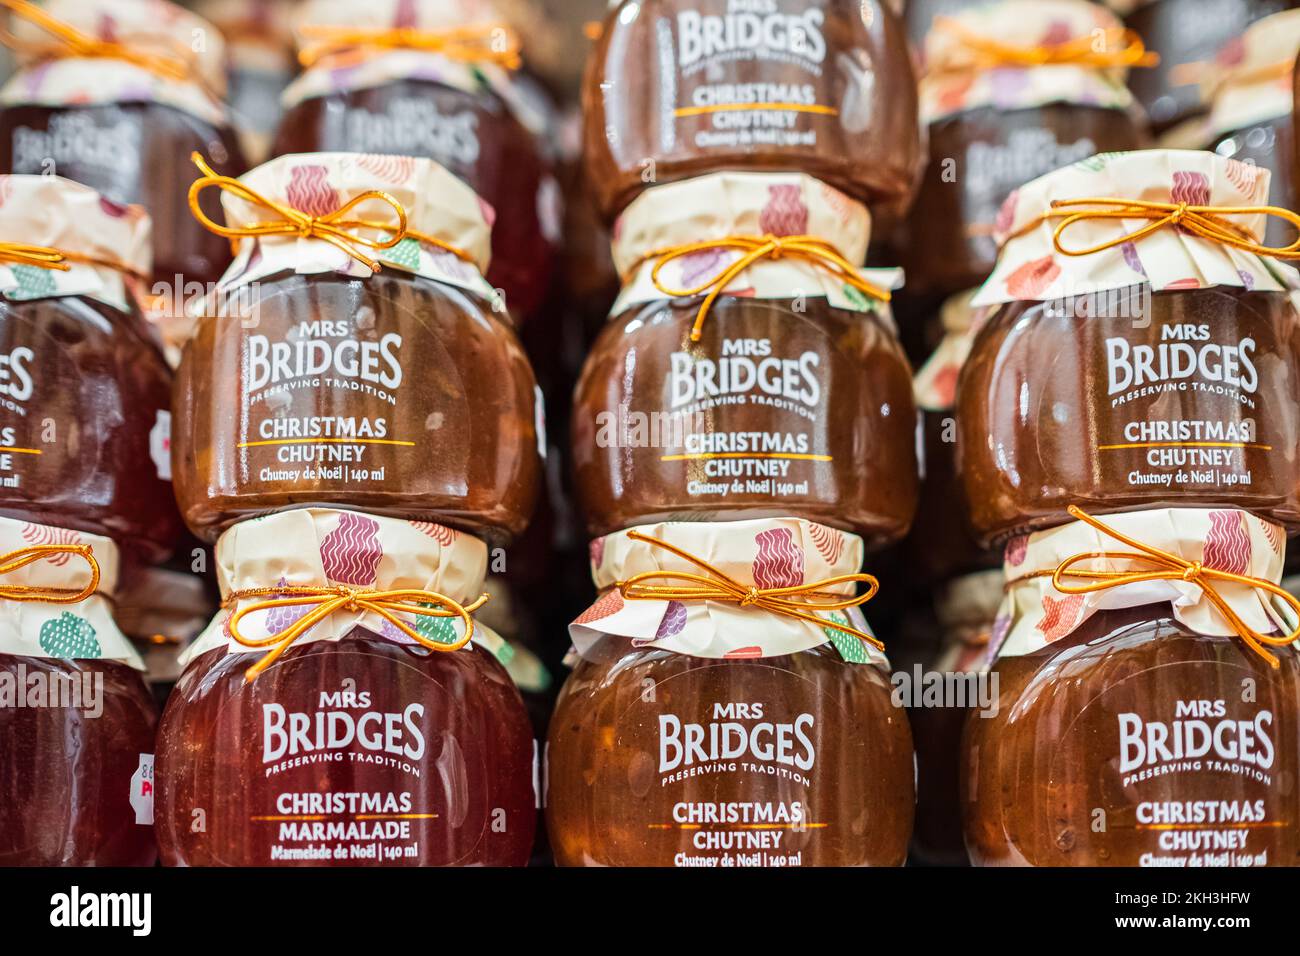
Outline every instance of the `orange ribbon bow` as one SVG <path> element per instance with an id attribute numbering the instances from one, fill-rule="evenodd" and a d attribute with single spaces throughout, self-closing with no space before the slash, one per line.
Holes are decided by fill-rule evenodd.
<path id="1" fill-rule="evenodd" d="M 0 600 L 19 602 L 34 602 L 58 604 L 74 604 L 84 601 L 97 592 L 100 583 L 101 571 L 98 563 L 94 557 L 92 547 L 87 545 L 56 544 L 52 545 L 36 545 L 15 550 L 0 556 L 0 578 L 38 561 L 62 555 L 70 555 L 82 558 L 89 568 L 90 576 L 88 583 L 80 589 L 26 585 L 0 584 Z"/>
<path id="2" fill-rule="evenodd" d="M 934 19 L 934 28 L 950 33 L 975 55 L 975 62 L 971 66 L 976 69 L 995 69 L 1001 67 L 1017 67 L 1028 68 L 1052 65 L 1069 65 L 1100 69 L 1142 67 L 1152 67 L 1160 63 L 1159 55 L 1147 49 L 1140 36 L 1130 29 L 1113 28 L 1076 37 L 1061 43 L 1024 46 L 1006 43 L 972 30 L 953 17 L 939 16 Z"/>
<path id="3" fill-rule="evenodd" d="M 469 253 L 435 237 L 409 228 L 406 211 L 399 201 L 389 194 L 379 190 L 368 190 L 357 195 L 332 212 L 322 216 L 313 216 L 261 195 L 237 179 L 216 173 L 196 151 L 190 158 L 204 175 L 191 185 L 188 198 L 192 214 L 207 229 L 231 240 L 234 247 L 241 238 L 298 236 L 328 242 L 374 271 L 381 269 L 381 263 L 367 255 L 362 250 L 380 251 L 390 249 L 408 238 L 437 247 L 455 255 L 463 261 L 475 264 Z M 201 208 L 200 197 L 204 190 L 215 187 L 227 191 L 251 204 L 267 210 L 277 218 L 235 226 L 221 225 L 210 218 Z M 372 201 L 383 203 L 391 209 L 395 221 L 387 222 L 350 216 L 359 206 Z M 386 234 L 383 238 L 375 239 L 360 233 L 368 231 Z"/>
<path id="4" fill-rule="evenodd" d="M 1065 595 L 1083 595 L 1150 581 L 1183 581 L 1195 584 L 1239 637 L 1275 669 L 1280 668 L 1280 661 L 1265 647 L 1283 647 L 1300 639 L 1300 624 L 1286 636 L 1263 635 L 1246 624 L 1214 586 L 1216 581 L 1241 585 L 1274 595 L 1288 604 L 1300 620 L 1300 601 L 1276 584 L 1263 579 L 1211 568 L 1139 541 L 1116 530 L 1089 515 L 1076 506 L 1069 506 L 1069 515 L 1131 548 L 1132 552 L 1088 552 L 1075 555 L 1065 560 L 1052 572 L 1040 572 L 1039 576 L 1050 574 L 1055 588 Z M 1093 559 L 1120 560 L 1148 564 L 1152 570 L 1121 571 L 1080 569 L 1078 565 Z M 1089 583 L 1070 585 L 1065 583 L 1066 578 L 1080 579 Z"/>
<path id="5" fill-rule="evenodd" d="M 664 248 L 646 254 L 640 261 L 657 260 L 651 272 L 651 279 L 657 289 L 671 298 L 688 298 L 708 292 L 697 313 L 690 337 L 692 342 L 700 342 L 704 322 L 714 302 L 741 273 L 762 259 L 794 258 L 808 261 L 865 294 L 884 302 L 890 301 L 891 292 L 879 288 L 861 277 L 857 269 L 826 240 L 811 235 L 779 236 L 732 236 Z M 743 254 L 709 279 L 691 288 L 678 289 L 665 286 L 660 278 L 660 271 L 670 262 L 699 252 L 712 250 L 737 250 Z"/>
<path id="6" fill-rule="evenodd" d="M 72 262 L 109 268 L 144 279 L 143 275 L 123 261 L 84 255 L 54 248 L 27 244 L 0 241 L 0 262 L 66 272 L 70 270 Z"/>
<path id="7" fill-rule="evenodd" d="M 469 25 L 442 30 L 425 30 L 407 27 L 370 29 L 328 25 L 305 25 L 300 31 L 303 37 L 314 41 L 303 46 L 299 53 L 300 65 L 309 68 L 324 59 L 342 54 L 373 50 L 414 50 L 439 54 L 454 60 L 475 63 L 493 63 L 510 70 L 518 69 L 521 64 L 519 37 L 511 28 L 500 22 Z"/>
<path id="8" fill-rule="evenodd" d="M 322 621 L 338 612 L 370 612 L 384 619 L 420 645 L 435 651 L 456 651 L 470 642 L 474 629 L 473 615 L 488 599 L 490 595 L 484 594 L 467 606 L 436 592 L 418 589 L 373 590 L 344 586 L 311 587 L 301 586 L 277 586 L 233 592 L 227 599 L 227 606 L 252 598 L 267 597 L 239 609 L 228 619 L 227 628 L 232 639 L 241 645 L 253 649 L 271 648 L 267 654 L 245 672 L 246 680 L 251 681 L 272 664 L 301 637 Z M 291 624 L 264 639 L 250 639 L 240 633 L 239 624 L 248 614 L 280 608 L 310 606 L 310 610 Z M 458 617 L 464 622 L 465 634 L 456 642 L 444 643 L 430 640 L 397 616 L 400 612 L 441 618 Z"/>
<path id="9" fill-rule="evenodd" d="M 705 571 L 704 575 L 681 571 L 663 570 L 643 572 L 614 585 L 626 600 L 691 601 L 713 601 L 733 603 L 745 608 L 752 607 L 808 622 L 853 636 L 882 651 L 885 645 L 874 636 L 861 630 L 816 616 L 815 611 L 837 611 L 864 605 L 874 597 L 880 588 L 877 579 L 867 574 L 840 575 L 818 582 L 778 588 L 761 588 L 739 582 L 707 562 L 667 542 L 630 530 L 627 537 L 668 551 Z M 846 583 L 866 583 L 869 589 L 862 595 L 846 598 L 827 589 Z M 663 580 L 683 583 L 659 586 L 644 583 L 653 580 Z"/>

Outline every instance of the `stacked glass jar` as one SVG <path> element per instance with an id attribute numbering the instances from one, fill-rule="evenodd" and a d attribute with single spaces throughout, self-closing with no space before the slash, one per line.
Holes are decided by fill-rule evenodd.
<path id="1" fill-rule="evenodd" d="M 1000 691 L 995 716 L 968 721 L 963 776 L 966 841 L 976 863 L 1038 865 L 1295 865 L 1300 843 L 1295 811 L 1300 708 L 1300 663 L 1292 646 L 1299 605 L 1280 588 L 1285 537 L 1300 521 L 1300 415 L 1294 270 L 1272 257 L 1294 253 L 1263 246 L 1270 177 L 1257 167 L 1200 151 L 1152 151 L 1100 155 L 1028 183 L 1005 206 L 998 267 L 974 303 L 997 308 L 976 336 L 958 388 L 959 458 L 975 528 L 987 545 L 1005 544 L 1005 597 L 989 644 L 990 673 Z"/>
<path id="2" fill-rule="evenodd" d="M 152 825 L 154 728 L 158 713 L 142 677 L 143 662 L 112 619 L 111 601 L 119 575 L 119 552 L 135 565 L 165 558 L 180 529 L 167 478 L 166 439 L 171 375 L 142 318 L 136 293 L 150 271 L 150 219 L 141 208 L 118 205 L 83 185 L 53 176 L 0 176 L 0 865 L 149 865 L 156 857 Z"/>
<path id="3" fill-rule="evenodd" d="M 185 347 L 177 385 L 176 494 L 192 531 L 215 544 L 224 610 L 189 651 L 159 731 L 159 840 L 164 863 L 250 865 L 524 864 L 536 828 L 532 737 L 522 699 L 497 657 L 504 642 L 472 615 L 482 603 L 489 551 L 523 530 L 538 492 L 541 412 L 531 371 L 501 301 L 483 277 L 489 262 L 491 209 L 464 183 L 431 160 L 370 154 L 307 153 L 275 159 L 235 181 L 206 169 L 190 193 L 196 208 L 207 189 L 221 191 L 225 224 L 203 218 L 206 227 L 237 242 L 237 258 Z"/>
<path id="4" fill-rule="evenodd" d="M 905 715 L 891 700 L 886 660 L 860 609 L 877 588 L 860 570 L 865 552 L 901 538 L 911 521 L 916 499 L 915 416 L 909 373 L 887 304 L 896 273 L 861 269 L 872 230 L 868 205 L 891 213 L 907 203 L 919 162 L 913 78 L 900 23 L 887 5 L 829 0 L 737 13 L 723 0 L 686 4 L 665 2 L 617 4 L 608 15 L 586 89 L 588 166 L 614 230 L 613 252 L 624 288 L 576 386 L 572 430 L 576 490 L 587 520 L 597 601 L 571 625 L 575 664 L 552 719 L 548 751 L 547 829 L 560 865 L 740 866 L 902 864 L 915 803 L 911 743 Z"/>

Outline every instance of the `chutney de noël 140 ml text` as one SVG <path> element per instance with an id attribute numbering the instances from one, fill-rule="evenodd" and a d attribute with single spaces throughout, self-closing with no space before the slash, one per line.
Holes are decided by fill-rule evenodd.
<path id="1" fill-rule="evenodd" d="M 811 613 L 811 620 L 716 600 L 659 600 L 613 583 L 641 578 L 653 588 L 659 572 L 721 573 L 760 589 L 812 584 L 860 567 L 864 546 L 859 538 L 810 522 L 786 518 L 712 523 L 662 523 L 596 539 L 591 560 L 599 598 L 569 629 L 580 657 L 560 695 L 549 730 L 547 817 L 550 842 L 559 866 L 659 866 L 664 867 L 901 865 L 906 856 L 914 803 L 912 744 L 905 711 L 894 705 L 884 658 L 862 637 L 868 632 L 858 608 Z M 851 597 L 853 585 L 842 579 L 826 586 L 838 596 Z"/>
<path id="2" fill-rule="evenodd" d="M 905 534 L 917 499 L 916 418 L 910 371 L 886 304 L 860 291 L 894 276 L 827 264 L 830 260 L 788 251 L 758 255 L 728 245 L 738 237 L 754 246 L 787 240 L 804 249 L 817 242 L 846 264 L 862 261 L 870 232 L 868 210 L 838 191 L 803 174 L 730 173 L 658 186 L 639 197 L 620 220 L 613 252 L 625 285 L 584 366 L 574 397 L 572 429 L 577 494 L 593 536 L 649 521 L 795 516 L 854 531 L 876 548 Z"/>
<path id="3" fill-rule="evenodd" d="M 650 183 L 664 183 L 722 170 L 803 171 L 882 211 L 898 212 L 910 201 L 923 159 L 916 107 L 916 79 L 903 26 L 889 3 L 825 0 L 806 3 L 772 0 L 739 8 L 725 0 L 659 0 L 638 4 L 628 0 L 611 8 L 591 59 L 584 90 L 584 157 L 603 212 L 611 221 Z"/>
<path id="4" fill-rule="evenodd" d="M 524 865 L 531 851 L 537 816 L 533 780 L 534 740 L 524 702 L 497 655 L 504 641 L 464 609 L 481 605 L 488 550 L 484 542 L 446 526 L 329 509 L 296 509 L 237 524 L 218 540 L 215 557 L 225 608 L 189 650 L 159 727 L 157 828 L 162 859 L 167 865 Z M 307 613 L 326 608 L 305 630 L 293 630 Z M 381 607 L 366 602 L 369 593 L 390 594 Z M 351 603 L 337 600 L 340 587 L 357 596 Z"/>

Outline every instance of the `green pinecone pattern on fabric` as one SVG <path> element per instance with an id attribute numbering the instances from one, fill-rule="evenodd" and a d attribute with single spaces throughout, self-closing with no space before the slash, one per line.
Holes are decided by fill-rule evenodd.
<path id="1" fill-rule="evenodd" d="M 861 311 L 868 311 L 871 307 L 871 303 L 865 293 L 855 286 L 848 283 L 844 283 L 843 288 L 843 292 L 848 302 L 855 308 Z"/>
<path id="2" fill-rule="evenodd" d="M 393 247 L 384 251 L 381 257 L 388 263 L 406 268 L 413 271 L 419 267 L 420 261 L 420 246 L 419 241 L 409 237 L 403 239 Z"/>
<path id="3" fill-rule="evenodd" d="M 94 628 L 86 619 L 69 612 L 63 612 L 58 619 L 48 620 L 41 626 L 39 634 L 39 645 L 53 657 L 64 659 L 100 658 L 102 653 Z"/>
<path id="4" fill-rule="evenodd" d="M 453 618 L 425 615 L 415 615 L 414 630 L 429 641 L 442 644 L 454 644 L 461 639 L 452 622 Z M 439 605 L 424 602 L 421 606 L 427 608 L 434 608 Z"/>
<path id="5" fill-rule="evenodd" d="M 7 291 L 6 296 L 11 300 L 23 301 L 53 296 L 57 291 L 54 277 L 51 270 L 38 267 L 14 264 L 10 268 L 18 282 L 18 288 Z"/>
<path id="6" fill-rule="evenodd" d="M 823 631 L 844 660 L 849 663 L 858 664 L 865 664 L 870 662 L 865 645 L 859 638 L 830 627 L 823 627 Z M 843 626 L 850 626 L 850 622 L 844 615 L 837 613 L 831 613 L 828 618 L 832 621 Z"/>

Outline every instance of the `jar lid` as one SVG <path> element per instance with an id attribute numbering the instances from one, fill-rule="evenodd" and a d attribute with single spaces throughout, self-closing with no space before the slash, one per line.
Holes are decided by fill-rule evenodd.
<path id="1" fill-rule="evenodd" d="M 483 295 L 495 295 L 482 277 L 491 259 L 491 226 L 496 213 L 467 185 L 434 161 L 424 158 L 340 152 L 320 152 L 282 155 L 248 172 L 238 181 L 259 196 L 308 216 L 327 217 L 367 194 L 380 192 L 403 207 L 408 228 L 450 246 L 453 252 L 409 235 L 389 249 L 357 244 L 357 251 L 385 266 L 454 284 Z M 280 272 L 316 273 L 336 272 L 368 278 L 375 270 L 327 239 L 290 233 L 239 238 L 239 253 L 220 285 L 227 292 Z M 377 229 L 339 223 L 346 234 L 374 240 L 388 240 L 396 230 L 397 217 L 391 204 L 375 196 L 342 213 L 341 220 L 389 223 L 393 228 Z M 226 227 L 236 229 L 261 223 L 286 221 L 276 212 L 228 188 L 221 191 Z"/>
<path id="2" fill-rule="evenodd" d="M 1211 138 L 1216 139 L 1230 132 L 1243 129 L 1259 123 L 1286 118 L 1289 123 L 1294 98 L 1293 77 L 1297 56 L 1300 52 L 1300 9 L 1290 9 L 1256 20 L 1240 36 L 1230 39 L 1207 67 L 1201 85 L 1201 95 L 1211 106 L 1207 127 Z"/>
<path id="3" fill-rule="evenodd" d="M 1228 509 L 1161 509 L 1149 511 L 1103 515 L 1092 520 L 1149 548 L 1159 549 L 1182 562 L 1182 566 L 1155 564 L 1137 548 L 1094 525 L 1081 520 L 1012 540 L 1007 546 L 1004 569 L 1007 589 L 989 650 L 992 656 L 1016 656 L 1032 653 L 1075 632 L 1091 616 L 1101 610 L 1171 604 L 1173 617 L 1197 633 L 1216 636 L 1237 635 L 1202 583 L 1183 577 L 1187 566 L 1193 565 L 1277 584 L 1282 577 L 1286 531 L 1247 512 Z M 1289 633 L 1284 609 L 1272 593 L 1238 582 L 1211 577 L 1203 579 L 1246 625 L 1264 635 Z M 1104 553 L 1106 557 L 1091 557 L 1073 566 L 1075 570 L 1111 572 L 1113 586 L 1090 593 L 1062 593 L 1053 582 L 1052 572 L 1074 557 Z M 1170 571 L 1168 579 L 1127 581 L 1122 573 Z M 1097 578 L 1062 577 L 1066 586 L 1096 584 Z M 1135 554 L 1132 560 L 1116 554 Z"/>
<path id="4" fill-rule="evenodd" d="M 1296 270 L 1271 258 L 1203 237 L 1174 220 L 1180 204 L 1197 207 L 1262 207 L 1268 204 L 1270 173 L 1260 167 L 1204 151 L 1150 150 L 1100 154 L 1033 180 L 1008 197 L 998 217 L 997 236 L 1001 249 L 992 275 L 973 300 L 975 307 L 1017 301 L 1049 301 L 1144 285 L 1155 291 L 1223 286 L 1253 291 L 1284 291 L 1296 285 Z M 1257 244 L 1263 240 L 1267 218 L 1265 212 L 1219 212 L 1212 208 L 1207 211 L 1235 233 Z M 1115 211 L 1133 211 L 1133 218 L 1114 218 Z M 1057 228 L 1063 250 L 1057 248 Z"/>
<path id="5" fill-rule="evenodd" d="M 936 19 L 924 40 L 924 71 L 919 88 L 921 117 L 928 124 L 961 111 L 990 106 L 1005 110 L 1027 109 L 1052 103 L 1070 103 L 1102 108 L 1127 109 L 1134 101 L 1126 85 L 1129 61 L 1140 53 L 1133 36 L 1126 34 L 1121 20 L 1101 5 L 1085 0 L 1002 0 L 966 7 Z"/>
<path id="6" fill-rule="evenodd" d="M 638 575 L 650 575 L 644 583 L 650 587 L 680 585 L 679 579 L 659 577 L 655 572 L 684 573 L 719 582 L 722 574 L 746 589 L 781 589 L 817 584 L 819 593 L 850 599 L 858 592 L 858 580 L 832 580 L 857 573 L 861 566 L 865 547 L 858 536 L 800 519 L 782 518 L 731 522 L 669 522 L 638 527 L 596 539 L 591 545 L 592 578 L 602 594 L 593 605 L 570 625 L 570 636 L 579 654 L 588 654 L 605 634 L 630 638 L 634 647 L 654 647 L 701 658 L 762 658 L 785 655 L 832 643 L 848 663 L 882 663 L 885 658 L 873 645 L 849 633 L 753 604 L 718 598 L 647 599 L 629 586 Z M 813 617 L 871 634 L 858 606 L 828 611 L 810 610 Z"/>
<path id="7" fill-rule="evenodd" d="M 301 44 L 313 42 L 318 37 L 310 32 L 315 27 L 344 26 L 355 29 L 380 28 L 403 29 L 418 31 L 440 31 L 463 26 L 499 25 L 504 23 L 498 5 L 490 0 L 378 0 L 304 0 L 296 7 L 293 27 Z"/>
<path id="8" fill-rule="evenodd" d="M 206 20 L 168 0 L 45 0 L 38 9 L 63 27 L 121 49 L 127 58 L 77 56 L 76 47 L 20 11 L 9 12 L 8 19 L 20 67 L 41 67 L 15 76 L 4 89 L 3 101 L 63 105 L 156 100 L 184 109 L 215 123 L 225 118 L 219 103 L 226 91 L 226 48 L 221 33 Z"/>
<path id="9" fill-rule="evenodd" d="M 13 567 L 0 577 L 0 589 L 12 588 L 30 594 L 32 589 L 66 593 L 85 590 L 93 580 L 91 560 L 98 570 L 99 580 L 95 591 L 76 603 L 53 603 L 36 600 L 0 600 L 0 653 L 24 657 L 70 659 L 98 659 L 124 663 L 143 670 L 143 663 L 129 640 L 118 629 L 111 612 L 110 600 L 116 588 L 119 570 L 119 552 L 115 543 L 108 538 L 70 529 L 0 517 L 0 562 Z M 32 553 L 32 549 L 51 549 L 31 563 L 17 565 L 22 556 Z M 72 548 L 88 548 L 88 556 L 73 552 Z"/>
<path id="10" fill-rule="evenodd" d="M 625 282 L 650 253 L 667 248 L 737 236 L 749 237 L 811 235 L 829 243 L 847 261 L 857 266 L 865 260 L 871 234 L 871 217 L 865 205 L 805 174 L 722 172 L 652 187 L 640 194 L 614 223 L 612 250 L 617 270 Z M 702 252 L 716 265 L 724 256 L 721 250 Z"/>
<path id="11" fill-rule="evenodd" d="M 147 277 L 152 270 L 151 219 L 142 207 L 122 205 L 105 198 L 89 187 L 57 176 L 32 175 L 0 175 L 0 245 L 37 248 L 67 255 L 66 270 L 41 266 L 25 256 L 0 256 L 0 291 L 10 300 L 82 295 L 102 301 L 124 312 L 130 308 L 126 274 Z"/>
<path id="12" fill-rule="evenodd" d="M 342 510 L 309 508 L 284 511 L 237 523 L 219 538 L 215 547 L 217 577 L 225 609 L 186 653 L 185 662 L 219 646 L 233 654 L 259 649 L 238 641 L 228 628 L 231 615 L 253 607 L 237 626 L 245 641 L 262 641 L 287 629 L 323 602 L 300 589 L 350 588 L 359 593 L 402 591 L 428 592 L 468 606 L 481 596 L 487 569 L 488 547 L 482 540 L 433 522 L 403 520 Z M 358 625 L 397 643 L 417 644 L 385 616 L 363 606 L 342 607 L 320 620 L 297 639 L 296 644 L 343 639 Z M 398 607 L 391 610 L 398 619 L 435 642 L 452 643 L 466 632 L 460 617 L 418 615 Z M 475 642 L 489 641 L 494 654 L 500 638 L 475 621 Z M 279 597 L 312 597 L 315 602 L 262 608 Z M 415 595 L 403 600 L 409 605 L 433 605 L 435 598 Z"/>

